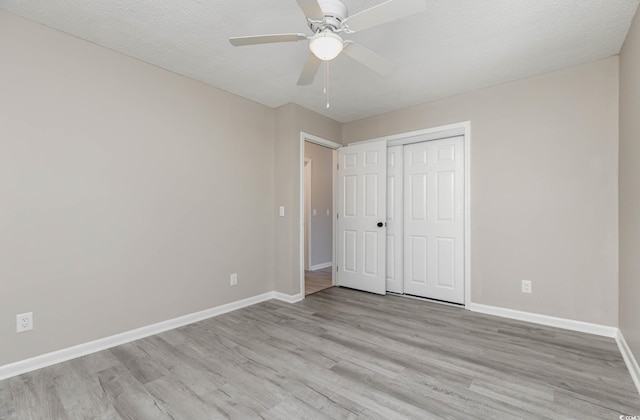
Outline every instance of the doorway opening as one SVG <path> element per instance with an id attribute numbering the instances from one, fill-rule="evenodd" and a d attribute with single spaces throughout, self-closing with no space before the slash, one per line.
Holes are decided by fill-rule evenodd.
<path id="1" fill-rule="evenodd" d="M 335 285 L 335 220 L 337 149 L 343 145 L 301 132 L 300 143 L 300 254 L 300 285 L 301 295 L 305 296 L 325 289 Z"/>
<path id="2" fill-rule="evenodd" d="M 325 146 L 306 141 L 304 141 L 304 214 L 305 218 L 304 227 L 305 241 L 305 296 L 315 293 L 333 286 L 332 272 L 333 262 L 333 182 L 334 150 Z"/>

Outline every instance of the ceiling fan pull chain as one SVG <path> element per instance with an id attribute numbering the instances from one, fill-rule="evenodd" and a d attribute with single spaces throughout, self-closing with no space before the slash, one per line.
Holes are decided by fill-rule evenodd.
<path id="1" fill-rule="evenodd" d="M 329 91 L 328 87 L 329 81 L 329 61 L 325 61 L 325 75 L 324 92 L 326 95 L 326 108 L 328 109 L 330 108 L 329 97 Z"/>

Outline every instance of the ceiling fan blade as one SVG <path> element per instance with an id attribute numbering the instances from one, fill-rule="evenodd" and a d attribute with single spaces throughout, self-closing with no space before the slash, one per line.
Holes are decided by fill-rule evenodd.
<path id="1" fill-rule="evenodd" d="M 350 16 L 343 20 L 343 27 L 348 31 L 355 32 L 364 30 L 400 19 L 426 10 L 425 0 L 388 0 L 383 3 Z"/>
<path id="2" fill-rule="evenodd" d="M 304 66 L 300 76 L 298 80 L 297 85 L 310 85 L 314 80 L 322 61 L 318 58 L 311 52 Z"/>
<path id="3" fill-rule="evenodd" d="M 261 44 L 271 43 L 288 42 L 295 42 L 308 39 L 307 35 L 301 34 L 289 33 L 291 34 L 280 34 L 260 35 L 256 36 L 234 37 L 228 39 L 230 43 L 235 46 L 241 46 Z"/>
<path id="4" fill-rule="evenodd" d="M 321 21 L 324 19 L 324 14 L 317 0 L 297 0 L 298 5 L 303 11 L 308 20 Z"/>
<path id="5" fill-rule="evenodd" d="M 343 53 L 364 65 L 382 76 L 388 76 L 394 69 L 394 65 L 383 57 L 369 49 L 359 44 L 349 41 L 345 43 L 345 47 Z"/>

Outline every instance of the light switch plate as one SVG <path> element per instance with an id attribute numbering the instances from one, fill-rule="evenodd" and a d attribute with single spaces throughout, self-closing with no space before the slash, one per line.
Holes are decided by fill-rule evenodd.
<path id="1" fill-rule="evenodd" d="M 285 208 L 284 206 L 280 206 L 279 209 L 279 215 L 280 217 L 284 217 L 285 213 Z"/>

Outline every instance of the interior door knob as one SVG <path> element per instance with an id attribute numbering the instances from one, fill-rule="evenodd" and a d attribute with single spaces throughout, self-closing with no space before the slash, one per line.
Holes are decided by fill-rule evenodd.
<path id="1" fill-rule="evenodd" d="M 377 225 L 379 227 L 383 227 L 383 222 L 378 222 Z"/>

